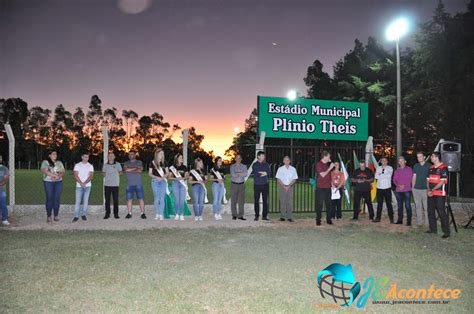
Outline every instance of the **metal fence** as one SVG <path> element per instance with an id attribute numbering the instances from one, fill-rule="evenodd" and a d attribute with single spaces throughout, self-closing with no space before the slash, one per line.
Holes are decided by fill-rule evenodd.
<path id="1" fill-rule="evenodd" d="M 296 168 L 299 178 L 294 187 L 293 207 L 295 213 L 306 213 L 315 211 L 315 189 L 310 183 L 310 179 L 315 177 L 315 168 L 316 164 L 321 158 L 320 154 L 324 150 L 330 152 L 333 161 L 339 160 L 338 155 L 340 155 L 342 160 L 348 167 L 349 171 L 352 169 L 353 151 L 360 158 L 364 158 L 365 150 L 365 144 L 346 143 L 346 145 L 337 145 L 329 147 L 323 146 L 301 146 L 271 145 L 265 146 L 265 153 L 266 159 L 270 166 L 272 174 L 272 178 L 269 185 L 269 212 L 274 213 L 280 212 L 280 206 L 277 181 L 274 177 L 278 168 L 283 164 L 283 157 L 288 156 L 292 159 L 292 165 Z M 347 211 L 352 209 L 343 207 L 343 210 Z"/>

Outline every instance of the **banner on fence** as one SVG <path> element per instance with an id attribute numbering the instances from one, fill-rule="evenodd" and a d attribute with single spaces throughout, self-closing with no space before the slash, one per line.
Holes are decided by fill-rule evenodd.
<path id="1" fill-rule="evenodd" d="M 258 124 L 259 132 L 265 131 L 267 137 L 272 138 L 318 139 L 331 140 L 360 141 L 366 141 L 368 136 L 368 103 L 298 98 L 294 100 L 290 100 L 287 98 L 278 97 L 258 96 Z"/>

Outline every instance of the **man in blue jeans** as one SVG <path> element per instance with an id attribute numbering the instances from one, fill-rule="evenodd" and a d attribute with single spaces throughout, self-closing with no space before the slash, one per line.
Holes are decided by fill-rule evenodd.
<path id="1" fill-rule="evenodd" d="M 88 204 L 91 187 L 91 183 L 94 171 L 93 166 L 88 162 L 89 158 L 89 153 L 82 153 L 82 161 L 76 164 L 73 171 L 74 178 L 76 181 L 76 193 L 75 214 L 72 222 L 76 222 L 79 220 L 81 201 L 83 208 L 81 217 L 83 221 L 87 221 Z"/>
<path id="2" fill-rule="evenodd" d="M 133 151 L 129 151 L 129 161 L 125 162 L 124 167 L 124 172 L 125 170 L 127 184 L 126 185 L 126 193 L 128 213 L 125 219 L 130 219 L 132 216 L 132 205 L 133 199 L 135 194 L 139 202 L 141 213 L 141 218 L 146 220 L 144 201 L 144 192 L 141 178 L 143 170 L 143 165 L 142 161 L 136 159 L 136 153 Z"/>
<path id="3" fill-rule="evenodd" d="M 8 209 L 6 203 L 7 205 L 6 185 L 9 179 L 9 169 L 2 164 L 1 155 L 0 158 L 0 208 L 2 212 L 2 225 L 8 226 L 10 224 L 8 220 Z"/>

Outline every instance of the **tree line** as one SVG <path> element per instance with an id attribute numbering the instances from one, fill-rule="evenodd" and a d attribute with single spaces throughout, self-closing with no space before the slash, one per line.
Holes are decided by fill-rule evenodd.
<path id="1" fill-rule="evenodd" d="M 157 112 L 147 115 L 140 116 L 133 110 L 124 110 L 120 113 L 115 107 L 103 109 L 101 100 L 97 95 L 93 95 L 86 110 L 78 106 L 72 113 L 61 104 L 57 105 L 53 110 L 37 106 L 29 108 L 27 103 L 20 98 L 0 99 L 0 142 L 3 159 L 7 159 L 8 145 L 3 123 L 7 122 L 11 125 L 15 138 L 16 161 L 37 163 L 46 157 L 48 151 L 53 149 L 57 151 L 62 161 L 72 165 L 80 160 L 82 152 L 90 152 L 92 162 L 99 165 L 102 159 L 103 145 L 102 125 L 107 127 L 109 136 L 109 150 L 115 153 L 119 161 L 126 161 L 128 151 L 135 150 L 144 161 L 152 161 L 153 153 L 159 146 L 164 149 L 167 161 L 171 162 L 176 153 L 182 152 L 182 143 L 176 143 L 173 138 L 177 132 L 181 132 L 181 127 L 177 124 L 172 125 L 164 119 L 163 115 Z M 189 161 L 196 157 L 201 157 L 209 166 L 214 156 L 212 151 L 207 152 L 200 146 L 205 136 L 197 133 L 195 127 L 189 127 Z"/>

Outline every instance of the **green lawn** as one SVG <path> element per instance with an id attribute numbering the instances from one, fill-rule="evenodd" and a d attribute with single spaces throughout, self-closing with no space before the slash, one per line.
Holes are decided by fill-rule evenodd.
<path id="1" fill-rule="evenodd" d="M 45 201 L 45 194 L 42 180 L 42 176 L 39 170 L 25 170 L 16 170 L 16 203 L 20 205 L 30 205 L 43 204 Z M 63 192 L 61 198 L 61 204 L 74 204 L 75 200 L 75 183 L 72 175 L 72 171 L 68 171 L 63 180 Z M 94 205 L 98 205 L 103 204 L 102 181 L 103 177 L 101 173 L 96 173 L 93 180 L 92 189 L 90 196 L 89 204 Z M 153 196 L 151 188 L 151 179 L 147 173 L 143 173 L 142 180 L 145 192 L 145 200 L 146 204 L 153 204 Z M 253 178 L 250 178 L 246 184 L 246 203 L 253 203 Z M 125 204 L 125 175 L 121 176 L 120 204 Z M 298 197 L 302 198 L 305 193 L 310 193 L 310 188 L 295 190 L 295 199 Z M 230 178 L 228 175 L 225 182 L 227 193 L 227 198 L 230 198 Z M 212 201 L 212 192 L 210 181 L 207 185 L 209 201 Z M 279 201 L 276 197 L 272 197 L 269 202 Z M 300 186 L 309 185 L 306 183 Z M 190 189 L 189 193 L 192 195 Z"/>
<path id="2" fill-rule="evenodd" d="M 362 281 L 369 276 L 388 276 L 391 283 L 407 288 L 424 288 L 434 284 L 440 288 L 462 289 L 461 298 L 446 305 L 374 305 L 369 302 L 365 308 L 372 312 L 437 313 L 472 313 L 474 309 L 473 292 L 474 235 L 471 230 L 462 230 L 447 241 L 416 230 L 406 233 L 385 231 L 369 224 L 327 228 L 286 228 L 270 227 L 235 229 L 216 228 L 202 229 L 158 229 L 142 231 L 16 231 L 0 230 L 0 264 L 2 268 L 0 291 L 0 312 L 209 312 L 298 312 L 313 313 L 322 310 L 318 306 L 332 303 L 327 299 L 322 299 L 316 285 L 316 276 L 319 270 L 334 262 L 353 264 L 356 279 Z"/>

